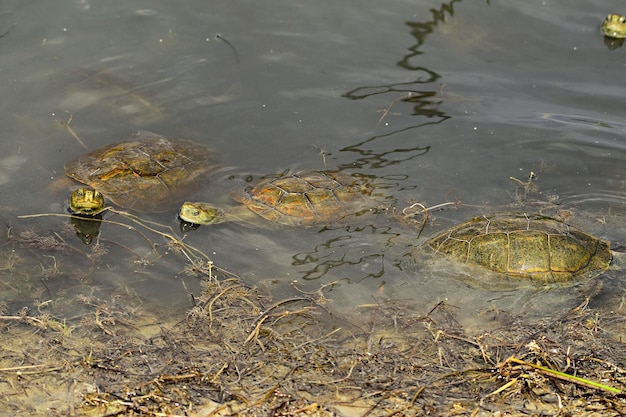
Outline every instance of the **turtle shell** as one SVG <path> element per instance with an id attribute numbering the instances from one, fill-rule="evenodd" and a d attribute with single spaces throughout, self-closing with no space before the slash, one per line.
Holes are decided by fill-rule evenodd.
<path id="1" fill-rule="evenodd" d="M 180 203 L 177 199 L 187 194 L 211 172 L 218 166 L 217 154 L 205 146 L 186 140 L 155 136 L 147 138 L 141 138 L 113 144 L 78 157 L 64 165 L 66 175 L 99 191 L 117 205 L 142 212 L 155 211 L 164 211 Z"/>
<path id="2" fill-rule="evenodd" d="M 243 196 L 239 199 L 248 209 L 269 221 L 292 226 L 325 223 L 339 220 L 347 215 L 354 214 L 367 206 L 368 197 L 371 193 L 371 188 L 357 177 L 339 172 L 321 171 L 307 171 L 263 178 L 256 186 L 248 188 Z"/>
<path id="3" fill-rule="evenodd" d="M 539 283 L 555 283 L 571 281 L 573 277 L 581 276 L 589 278 L 597 276 L 608 268 L 612 259 L 609 243 L 570 226 L 560 220 L 540 215 L 512 214 L 496 214 L 496 215 L 476 217 L 429 240 L 428 244 L 438 252 L 465 263 L 477 265 L 513 277 L 528 278 Z"/>

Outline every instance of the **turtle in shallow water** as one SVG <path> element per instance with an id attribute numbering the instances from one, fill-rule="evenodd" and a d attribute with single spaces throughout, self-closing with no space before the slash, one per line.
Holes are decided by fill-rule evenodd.
<path id="1" fill-rule="evenodd" d="M 81 187 L 72 192 L 69 203 L 68 211 L 72 214 L 80 216 L 89 216 L 87 217 L 95 216 L 101 213 L 105 210 L 105 203 L 104 198 L 99 191 L 84 187 Z"/>
<path id="2" fill-rule="evenodd" d="M 604 20 L 601 26 L 601 30 L 604 35 L 611 38 L 615 38 L 619 39 L 626 38 L 626 17 L 618 14 L 608 14 Z"/>
<path id="3" fill-rule="evenodd" d="M 373 208 L 375 204 L 370 197 L 373 188 L 359 178 L 346 173 L 329 171 L 306 171 L 266 177 L 255 185 L 246 189 L 244 193 L 237 198 L 241 205 L 223 209 L 218 208 L 208 203 L 194 202 L 185 202 L 180 209 L 179 216 L 182 221 L 197 225 L 215 224 L 227 221 L 253 221 L 262 218 L 271 222 L 292 226 L 310 225 L 328 223 L 339 220 L 349 215 L 358 214 L 361 210 Z"/>
<path id="4" fill-rule="evenodd" d="M 89 245 L 99 235 L 100 227 L 102 220 L 102 213 L 106 210 L 104 198 L 99 191 L 84 187 L 82 187 L 71 193 L 68 210 L 72 214 L 70 222 L 78 236 L 84 244 Z"/>
<path id="5" fill-rule="evenodd" d="M 65 164 L 65 174 L 75 180 L 90 186 L 119 206 L 142 212 L 155 212 L 164 211 L 180 203 L 176 200 L 188 193 L 197 185 L 203 181 L 208 173 L 217 168 L 218 162 L 217 154 L 205 146 L 186 140 L 170 138 L 154 135 L 130 140 L 113 144 L 78 157 Z M 75 209 L 80 212 L 80 200 L 76 199 Z M 87 202 L 88 210 L 91 202 Z"/>
<path id="6" fill-rule="evenodd" d="M 428 241 L 428 245 L 438 252 L 465 263 L 481 266 L 521 281 L 530 280 L 533 285 L 573 282 L 575 277 L 590 278 L 596 277 L 609 268 L 612 258 L 609 242 L 597 238 L 568 225 L 560 220 L 537 214 L 532 215 L 504 213 L 477 217 L 450 229 Z"/>

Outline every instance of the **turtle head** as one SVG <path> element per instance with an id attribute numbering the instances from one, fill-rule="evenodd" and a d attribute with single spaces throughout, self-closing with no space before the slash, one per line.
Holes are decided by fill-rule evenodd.
<path id="1" fill-rule="evenodd" d="M 82 187 L 77 189 L 71 194 L 68 210 L 71 214 L 86 216 L 94 216 L 100 213 L 104 210 L 104 204 L 105 206 L 104 198 L 100 192 L 89 188 Z"/>
<path id="2" fill-rule="evenodd" d="M 179 214 L 180 219 L 186 222 L 199 225 L 208 225 L 221 222 L 220 221 L 223 217 L 223 211 L 207 203 L 191 202 L 185 202 L 181 207 Z"/>

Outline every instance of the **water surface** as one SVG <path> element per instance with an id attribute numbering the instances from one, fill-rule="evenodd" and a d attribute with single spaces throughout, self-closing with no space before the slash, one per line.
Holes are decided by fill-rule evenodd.
<path id="1" fill-rule="evenodd" d="M 216 265 L 281 297 L 298 288 L 307 292 L 328 284 L 328 297 L 345 313 L 359 311 L 359 305 L 382 299 L 413 299 L 427 311 L 443 298 L 462 309 L 473 327 L 489 326 L 474 315 L 493 304 L 519 315 L 528 311 L 528 303 L 545 307 L 546 302 L 500 293 L 490 294 L 436 273 L 417 248 L 427 237 L 475 215 L 507 209 L 533 210 L 516 202 L 558 204 L 576 226 L 611 241 L 624 242 L 626 132 L 623 121 L 625 49 L 608 49 L 598 29 L 608 6 L 578 0 L 565 7 L 547 2 L 371 2 L 334 2 L 323 7 L 309 2 L 277 1 L 263 5 L 252 2 L 105 2 L 74 1 L 62 4 L 5 2 L 0 25 L 3 62 L 0 69 L 3 85 L 0 179 L 4 219 L 15 234 L 31 230 L 49 237 L 66 225 L 66 218 L 16 219 L 19 214 L 65 211 L 67 188 L 51 190 L 50 183 L 63 176 L 63 162 L 85 152 L 60 122 L 68 121 L 90 150 L 121 140 L 140 130 L 190 139 L 209 145 L 222 155 L 223 167 L 193 198 L 233 205 L 227 195 L 265 175 L 292 169 L 341 169 L 375 178 L 387 210 L 352 224 L 270 231 L 231 224 L 199 229 L 184 241 L 209 255 Z M 143 237 L 120 226 L 104 225 L 100 235 L 106 250 L 87 277 L 79 273 L 92 251 L 63 228 L 74 255 L 64 255 L 64 272 L 38 287 L 41 278 L 35 271 L 22 278 L 34 285 L 33 296 L 14 293 L 5 300 L 15 308 L 67 291 L 84 293 L 98 286 L 124 288 L 146 297 L 148 305 L 190 307 L 189 293 L 199 291 L 198 278 L 185 274 L 186 259 L 172 251 L 162 257 L 152 257 L 149 243 L 168 244 L 158 236 Z M 457 208 L 432 213 L 422 233 L 393 216 L 416 200 L 427 206 L 454 201 Z M 607 288 L 623 290 L 624 274 L 612 270 L 605 279 Z M 177 229 L 176 217 L 173 213 L 140 215 Z M 534 171 L 538 188 L 527 194 L 510 176 L 525 180 Z M 567 308 L 579 301 L 556 295 L 547 308 Z"/>

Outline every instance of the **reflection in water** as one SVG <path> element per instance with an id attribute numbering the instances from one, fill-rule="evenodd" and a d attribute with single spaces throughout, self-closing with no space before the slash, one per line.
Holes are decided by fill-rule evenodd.
<path id="1" fill-rule="evenodd" d="M 399 99 L 399 100 L 407 102 L 419 102 L 420 98 L 429 98 L 435 96 L 438 92 L 428 91 L 421 91 L 412 86 L 423 84 L 429 84 L 441 78 L 439 74 L 424 68 L 419 68 L 427 77 L 424 79 L 419 79 L 412 82 L 402 83 L 396 83 L 388 85 L 369 86 L 365 87 L 359 87 L 344 94 L 342 96 L 354 100 L 358 100 L 381 94 L 386 94 L 391 92 L 396 93 L 405 93 L 407 94 Z"/>
<path id="2" fill-rule="evenodd" d="M 454 16 L 454 3 L 459 3 L 463 0 L 451 0 L 450 2 L 442 4 L 438 10 L 434 9 L 430 10 L 432 14 L 432 20 L 425 22 L 412 22 L 410 21 L 406 23 L 411 29 L 411 35 L 416 38 L 417 43 L 408 49 L 412 52 L 405 56 L 402 60 L 398 62 L 398 65 L 404 68 L 414 71 L 419 70 L 423 70 L 423 68 L 413 65 L 409 63 L 413 57 L 423 54 L 418 49 L 425 43 L 426 39 L 440 23 L 445 23 L 446 19 L 446 15 Z"/>
<path id="3" fill-rule="evenodd" d="M 605 45 L 609 50 L 613 50 L 621 48 L 625 40 L 624 38 L 614 38 L 606 36 L 605 35 L 603 40 Z"/>
<path id="4" fill-rule="evenodd" d="M 424 117 L 429 120 L 408 127 L 404 126 L 386 134 L 372 137 L 360 143 L 343 148 L 342 151 L 356 152 L 362 155 L 352 166 L 377 168 L 404 162 L 425 154 L 429 151 L 429 146 L 419 146 L 389 150 L 389 143 L 385 142 L 384 151 L 376 151 L 364 148 L 364 144 L 370 144 L 380 139 L 403 133 L 409 130 L 434 124 L 440 124 L 451 117 L 438 108 L 443 101 L 439 85 L 436 89 L 423 87 L 427 85 L 431 85 L 441 79 L 440 74 L 433 70 L 409 63 L 413 58 L 423 53 L 419 50 L 436 26 L 445 21 L 447 15 L 454 16 L 454 4 L 463 0 L 453 0 L 447 3 L 442 4 L 438 10 L 431 9 L 432 19 L 425 22 L 406 22 L 411 29 L 411 34 L 416 40 L 416 44 L 408 48 L 411 52 L 402 58 L 397 65 L 418 75 L 414 81 L 370 86 L 362 86 L 342 94 L 346 98 L 352 100 L 360 100 L 374 96 L 392 94 L 394 97 L 388 107 L 384 109 L 378 125 L 391 113 L 393 105 L 399 102 L 413 104 L 412 116 Z M 404 155 L 401 157 L 395 157 L 399 153 Z"/>
<path id="5" fill-rule="evenodd" d="M 86 245 L 90 245 L 94 238 L 98 237 L 100 231 L 100 227 L 102 223 L 102 216 L 103 215 L 99 214 L 94 216 L 87 216 L 71 215 L 71 223 L 77 235 L 82 242 Z"/>
<path id="6" fill-rule="evenodd" d="M 422 91 L 411 87 L 424 83 L 430 83 L 440 77 L 433 72 L 425 70 L 431 75 L 424 81 L 420 80 L 410 83 L 401 83 L 368 87 L 360 87 L 350 91 L 342 96 L 353 100 L 357 100 L 386 93 L 405 93 L 401 97 L 394 99 L 385 111 L 379 122 L 380 123 L 389 112 L 393 104 L 399 101 L 404 102 L 415 103 L 413 115 L 435 120 L 397 129 L 391 132 L 371 137 L 361 142 L 339 149 L 343 152 L 356 152 L 362 156 L 353 160 L 344 167 L 371 168 L 380 168 L 405 162 L 428 153 L 430 146 L 421 144 L 416 146 L 391 149 L 387 141 L 381 150 L 375 150 L 365 146 L 386 138 L 417 128 L 429 125 L 442 123 L 450 117 L 436 108 L 440 103 L 429 101 L 438 93 L 431 91 Z"/>
<path id="7" fill-rule="evenodd" d="M 384 134 L 378 134 L 360 142 L 342 148 L 341 152 L 355 152 L 358 156 L 339 169 L 347 168 L 372 169 L 389 167 L 393 165 L 402 166 L 413 159 L 426 155 L 430 149 L 430 145 L 403 135 L 411 130 L 427 126 L 440 124 L 451 117 L 439 108 L 443 100 L 440 89 L 441 75 L 432 69 L 409 64 L 412 58 L 422 53 L 419 49 L 424 43 L 427 37 L 439 23 L 445 21 L 446 15 L 453 16 L 453 4 L 462 0 L 454 0 L 441 6 L 439 10 L 432 10 L 432 20 L 425 22 L 407 22 L 417 43 L 409 48 L 410 52 L 397 65 L 412 72 L 415 81 L 361 86 L 345 93 L 343 97 L 352 100 L 361 100 L 379 96 L 392 97 L 389 105 L 384 109 L 378 123 L 379 127 L 397 104 L 409 103 L 413 106 L 411 115 L 421 118 L 409 126 L 404 125 Z M 396 243 L 396 238 L 401 235 L 415 235 L 400 227 L 391 229 L 369 226 L 377 239 L 384 238 L 385 242 L 374 245 L 355 245 L 354 240 L 350 234 L 329 240 L 310 251 L 299 253 L 293 257 L 295 266 L 308 266 L 307 270 L 303 271 L 304 279 L 316 279 L 332 272 L 332 276 L 337 279 L 349 277 L 351 281 L 360 282 L 369 278 L 380 279 L 385 272 L 385 262 L 388 261 L 397 272 L 402 270 L 401 262 L 390 260 L 389 251 Z M 341 267 L 352 266 L 351 270 L 342 273 Z M 396 146 L 390 141 L 392 137 L 399 142 Z"/>
<path id="8" fill-rule="evenodd" d="M 366 86 L 356 88 L 342 95 L 344 97 L 353 100 L 359 100 L 374 96 L 392 93 L 396 96 L 388 107 L 384 111 L 379 121 L 379 125 L 389 113 L 393 105 L 398 102 L 413 103 L 414 105 L 412 115 L 425 117 L 429 119 L 440 119 L 435 122 L 424 123 L 413 127 L 417 127 L 427 124 L 436 124 L 442 122 L 450 117 L 442 111 L 437 108 L 442 101 L 433 101 L 432 98 L 439 95 L 439 88 L 436 90 L 422 90 L 417 87 L 424 84 L 431 84 L 442 77 L 438 74 L 425 68 L 418 68 L 427 76 L 408 83 L 396 83 L 388 85 Z M 395 93 L 402 94 L 399 98 Z M 403 129 L 393 133 L 400 132 L 407 129 Z"/>
<path id="9" fill-rule="evenodd" d="M 316 245 L 309 251 L 304 251 L 294 255 L 292 265 L 301 268 L 302 278 L 306 280 L 314 280 L 323 277 L 327 274 L 331 274 L 335 280 L 346 278 L 353 283 L 365 280 L 381 278 L 385 273 L 385 262 L 386 251 L 393 247 L 396 239 L 400 237 L 400 232 L 396 229 L 371 225 L 355 227 L 348 226 L 344 228 L 345 232 L 322 243 Z M 369 239 L 360 239 L 359 234 L 368 233 L 376 237 L 376 244 Z M 329 228 L 321 230 L 337 232 L 342 229 L 333 230 Z"/>
<path id="10" fill-rule="evenodd" d="M 343 152 L 356 152 L 362 156 L 353 160 L 348 164 L 340 165 L 337 169 L 342 170 L 346 168 L 379 168 L 402 163 L 409 161 L 417 157 L 425 155 L 430 150 L 430 146 L 417 146 L 406 148 L 387 150 L 387 149 L 378 151 L 366 148 L 364 145 L 375 142 L 379 139 L 389 137 L 397 133 L 423 126 L 430 123 L 426 123 L 410 127 L 382 135 L 374 136 L 356 144 L 340 149 Z"/>
<path id="11" fill-rule="evenodd" d="M 369 86 L 359 87 L 344 94 L 343 97 L 355 100 L 363 99 L 371 96 L 390 93 L 405 93 L 402 97 L 396 98 L 394 102 L 399 101 L 415 103 L 413 115 L 431 118 L 438 117 L 444 120 L 450 117 L 436 109 L 437 102 L 433 103 L 430 99 L 438 95 L 439 90 L 427 90 L 417 89 L 418 85 L 432 84 L 441 78 L 440 74 L 433 70 L 420 66 L 410 64 L 411 58 L 423 54 L 419 49 L 425 42 L 427 37 L 440 22 L 445 22 L 446 14 L 454 16 L 453 4 L 463 0 L 454 0 L 442 5 L 439 10 L 431 9 L 432 20 L 425 22 L 406 22 L 411 29 L 411 34 L 417 40 L 416 44 L 408 48 L 411 52 L 402 58 L 397 65 L 410 71 L 420 73 L 415 81 L 404 83 L 395 83 L 388 85 Z"/>

